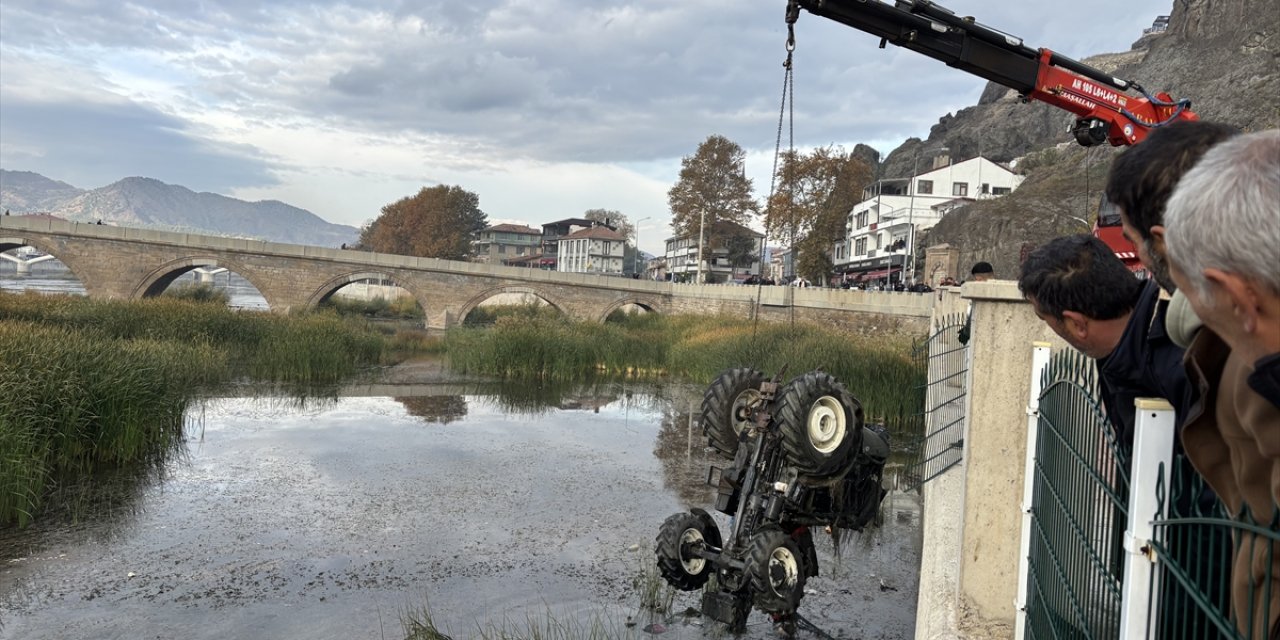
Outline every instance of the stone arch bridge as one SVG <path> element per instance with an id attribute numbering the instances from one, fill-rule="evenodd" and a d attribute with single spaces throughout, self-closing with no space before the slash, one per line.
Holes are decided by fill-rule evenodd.
<path id="1" fill-rule="evenodd" d="M 388 279 L 408 291 L 426 312 L 428 328 L 445 329 L 458 323 L 481 302 L 504 292 L 536 295 L 572 318 L 601 321 L 616 310 L 632 304 L 656 313 L 729 314 L 775 320 L 793 319 L 924 333 L 934 296 L 914 294 L 723 285 L 685 285 L 589 274 L 567 273 L 454 261 L 63 221 L 49 218 L 0 215 L 0 252 L 27 245 L 58 258 L 82 283 L 88 296 L 96 298 L 136 299 L 159 294 L 180 275 L 200 267 L 220 267 L 235 272 L 257 288 L 273 311 L 312 308 L 347 284 L 372 278 Z"/>

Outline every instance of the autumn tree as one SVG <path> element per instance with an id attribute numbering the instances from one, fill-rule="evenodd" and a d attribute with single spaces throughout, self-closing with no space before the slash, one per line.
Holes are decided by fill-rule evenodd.
<path id="1" fill-rule="evenodd" d="M 706 230 L 705 246 L 714 246 L 725 243 L 726 238 L 715 235 L 726 233 L 718 222 L 731 222 L 745 226 L 758 210 L 758 205 L 752 196 L 752 181 L 745 176 L 745 152 L 739 145 L 722 136 L 712 135 L 700 144 L 694 155 L 684 157 L 678 180 L 668 193 L 668 199 L 673 218 L 672 225 L 677 235 L 698 237 L 700 230 Z"/>
<path id="2" fill-rule="evenodd" d="M 788 152 L 781 156 L 775 180 L 777 187 L 769 201 L 764 222 L 769 236 L 781 238 L 795 250 L 797 271 L 809 279 L 825 281 L 832 268 L 830 254 L 833 244 L 845 238 L 847 216 L 873 178 L 871 168 L 862 160 L 844 152 L 841 147 L 822 147 L 807 154 Z"/>
<path id="3" fill-rule="evenodd" d="M 457 186 L 440 185 L 421 189 L 416 195 L 403 198 L 382 208 L 380 216 L 361 229 L 360 248 L 377 252 L 465 261 L 473 255 L 473 244 L 482 230 L 488 226 L 486 214 L 478 207 L 478 196 Z"/>
<path id="4" fill-rule="evenodd" d="M 589 220 L 610 226 L 627 238 L 628 242 L 634 245 L 635 239 L 635 231 L 634 224 L 629 221 L 626 215 L 616 210 L 604 209 L 590 209 L 583 213 L 583 218 Z"/>

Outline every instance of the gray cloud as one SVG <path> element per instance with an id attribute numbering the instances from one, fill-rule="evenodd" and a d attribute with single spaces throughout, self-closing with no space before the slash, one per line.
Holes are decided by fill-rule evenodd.
<path id="1" fill-rule="evenodd" d="M 252 148 L 213 144 L 184 132 L 185 122 L 133 103 L 113 105 L 63 103 L 59 104 L 34 103 L 4 95 L 0 124 L 0 165 L 10 169 L 31 170 L 82 188 L 97 188 L 131 175 L 152 177 L 201 191 L 226 192 L 236 187 L 272 185 L 276 183 L 268 163 Z"/>
<path id="2" fill-rule="evenodd" d="M 0 40 L 5 50 L 60 57 L 93 67 L 103 55 L 152 55 L 178 77 L 186 106 L 212 105 L 248 120 L 277 123 L 312 120 L 362 133 L 393 136 L 401 132 L 453 138 L 498 157 L 517 156 L 546 161 L 643 162 L 689 154 L 709 133 L 721 133 L 751 149 L 773 148 L 782 79 L 784 2 L 649 0 L 645 2 L 550 0 L 535 3 L 368 1 L 363 3 L 236 0 L 194 4 L 181 0 L 84 4 L 70 0 L 6 0 L 0 7 Z M 878 50 L 876 38 L 805 13 L 796 27 L 796 127 L 799 145 L 898 139 L 924 134 L 939 116 L 976 101 L 982 81 L 902 49 Z M 36 142 L 37 130 L 62 142 L 42 144 L 51 148 L 73 143 L 62 131 L 77 130 L 87 139 L 108 139 L 117 152 L 146 158 L 171 141 L 170 152 L 185 151 L 224 168 L 223 177 L 205 182 L 265 179 L 265 161 L 241 150 L 216 149 L 196 143 L 178 119 L 137 107 L 120 111 L 67 105 L 38 112 L 5 103 L 4 130 Z M 1157 0 L 1117 4 L 1108 0 L 1080 0 L 1071 8 L 1074 15 L 1109 15 L 1081 30 L 1076 21 L 1045 19 L 1062 11 L 1054 0 L 1027 0 L 1010 12 L 1007 0 L 951 0 L 949 8 L 1022 37 L 1032 46 L 1050 46 L 1075 56 L 1125 48 L 1162 6 Z M 133 128 L 105 134 L 75 118 Z M 230 167 L 241 159 L 250 167 L 237 174 Z M 24 120 L 25 133 L 11 120 Z"/>

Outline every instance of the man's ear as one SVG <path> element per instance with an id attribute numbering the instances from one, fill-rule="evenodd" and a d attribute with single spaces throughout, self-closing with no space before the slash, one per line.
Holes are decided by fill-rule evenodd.
<path id="1" fill-rule="evenodd" d="M 1153 250 L 1161 255 L 1165 255 L 1165 227 L 1162 225 L 1153 225 L 1149 230 L 1151 237 L 1151 245 Z"/>
<path id="2" fill-rule="evenodd" d="M 1086 316 L 1078 312 L 1072 311 L 1063 311 L 1063 325 L 1065 329 L 1070 335 L 1079 340 L 1082 340 L 1088 337 L 1090 329 L 1090 319 Z"/>
<path id="3" fill-rule="evenodd" d="M 1257 327 L 1261 310 L 1260 306 L 1261 300 L 1256 289 L 1251 282 L 1238 274 L 1215 268 L 1205 268 L 1202 276 L 1221 291 L 1221 297 L 1214 302 L 1218 304 L 1230 304 L 1235 317 L 1245 331 L 1252 333 Z"/>

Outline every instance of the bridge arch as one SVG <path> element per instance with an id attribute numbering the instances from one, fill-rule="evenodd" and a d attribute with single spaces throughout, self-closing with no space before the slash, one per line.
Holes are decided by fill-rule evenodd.
<path id="1" fill-rule="evenodd" d="M 269 308 L 276 308 L 265 289 L 256 281 L 256 275 L 253 270 L 236 261 L 212 255 L 195 255 L 167 261 L 145 275 L 130 296 L 130 300 L 157 296 L 164 292 L 173 282 L 183 275 L 198 268 L 224 268 L 242 277 L 257 289 L 267 301 Z"/>
<path id="2" fill-rule="evenodd" d="M 538 297 L 558 312 L 564 315 L 569 315 L 563 302 L 548 295 L 544 292 L 532 287 L 516 285 L 500 285 L 483 291 L 467 300 L 458 310 L 456 317 L 459 322 L 464 321 L 471 312 L 483 302 L 498 295 L 505 294 L 526 294 Z"/>
<path id="3" fill-rule="evenodd" d="M 305 308 L 312 309 L 328 300 L 340 289 L 350 284 L 368 280 L 389 280 L 410 293 L 418 303 L 425 310 L 421 300 L 408 281 L 403 278 L 398 278 L 386 272 L 378 271 L 358 271 L 343 273 L 333 277 L 321 284 L 309 297 Z"/>
<path id="4" fill-rule="evenodd" d="M 650 313 L 662 313 L 660 306 L 655 301 L 639 297 L 625 297 L 611 303 L 598 318 L 598 322 L 605 322 L 611 314 L 629 305 L 633 305 L 641 308 Z"/>
<path id="5" fill-rule="evenodd" d="M 79 282 L 84 286 L 85 280 L 74 258 L 68 255 L 58 252 L 54 246 L 34 237 L 16 236 L 0 236 L 0 253 L 27 246 L 32 247 L 48 255 L 52 256 L 64 265 Z"/>

